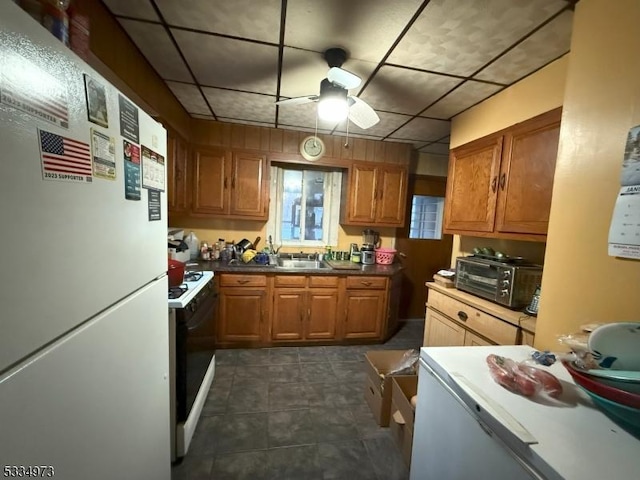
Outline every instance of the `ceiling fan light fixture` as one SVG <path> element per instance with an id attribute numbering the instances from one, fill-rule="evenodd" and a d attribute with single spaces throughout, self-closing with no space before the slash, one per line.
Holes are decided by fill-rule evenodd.
<path id="1" fill-rule="evenodd" d="M 326 121 L 337 122 L 343 121 L 348 117 L 349 107 L 347 100 L 347 90 L 339 86 L 333 84 L 326 79 L 321 82 L 321 90 L 317 108 L 319 118 Z"/>
<path id="2" fill-rule="evenodd" d="M 345 120 L 348 115 L 348 106 L 346 100 L 334 97 L 328 97 L 330 98 L 325 98 L 319 101 L 317 109 L 319 118 L 326 121 L 335 122 L 339 122 Z"/>

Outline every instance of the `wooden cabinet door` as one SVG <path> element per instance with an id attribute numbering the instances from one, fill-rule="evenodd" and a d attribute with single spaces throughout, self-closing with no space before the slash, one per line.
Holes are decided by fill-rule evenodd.
<path id="1" fill-rule="evenodd" d="M 248 343 L 260 343 L 264 337 L 264 325 L 266 318 L 266 294 L 264 289 L 244 288 L 221 288 L 219 294 L 218 342 L 225 343 L 243 342 Z"/>
<path id="2" fill-rule="evenodd" d="M 560 129 L 561 110 L 557 109 L 535 118 L 516 127 L 505 134 L 503 159 L 498 183 L 499 189 L 496 222 L 496 231 L 510 233 L 547 234 L 548 225 Z"/>
<path id="3" fill-rule="evenodd" d="M 400 226 L 404 225 L 406 202 L 408 173 L 406 168 L 401 168 L 386 167 L 378 169 L 376 177 L 376 205 L 375 220 L 376 224 L 396 225 Z"/>
<path id="4" fill-rule="evenodd" d="M 385 302 L 386 292 L 373 290 L 347 290 L 345 299 L 346 305 L 346 316 L 344 324 L 344 339 L 357 338 L 379 338 L 381 335 L 382 320 L 385 312 Z"/>
<path id="5" fill-rule="evenodd" d="M 233 216 L 260 218 L 267 219 L 268 213 L 268 200 L 267 180 L 268 176 L 266 156 L 261 154 L 240 152 L 233 152 L 233 160 L 231 176 L 230 204 L 229 213 Z"/>
<path id="6" fill-rule="evenodd" d="M 187 144 L 183 139 L 176 135 L 172 134 L 168 134 L 167 139 L 167 187 L 168 209 L 170 213 L 183 213 L 188 211 L 189 205 L 187 194 L 188 149 Z"/>
<path id="7" fill-rule="evenodd" d="M 272 314 L 271 339 L 275 341 L 281 340 L 302 340 L 305 320 L 307 314 L 306 309 L 306 297 L 304 289 L 295 289 L 283 288 L 274 290 Z"/>
<path id="8" fill-rule="evenodd" d="M 368 164 L 356 164 L 352 165 L 349 175 L 348 192 L 348 205 L 347 222 L 366 224 L 372 224 L 375 220 L 376 191 L 375 187 L 377 166 Z"/>
<path id="9" fill-rule="evenodd" d="M 193 185 L 192 214 L 228 214 L 229 199 L 229 187 L 228 170 L 230 163 L 229 155 L 226 150 L 217 148 L 206 148 L 196 147 L 193 153 Z"/>
<path id="10" fill-rule="evenodd" d="M 463 346 L 465 341 L 465 334 L 466 330 L 460 325 L 443 316 L 431 309 L 427 307 L 424 338 L 424 346 Z"/>
<path id="11" fill-rule="evenodd" d="M 498 184 L 498 178 L 501 158 L 503 139 L 502 135 L 475 141 L 451 151 L 448 175 L 445 203 L 444 226 L 445 233 L 458 233 L 462 231 L 493 232 Z"/>
<path id="12" fill-rule="evenodd" d="M 338 289 L 320 288 L 317 289 L 310 289 L 307 293 L 308 297 L 305 328 L 304 334 L 305 338 L 310 340 L 319 339 L 336 339 L 336 321 L 338 317 Z"/>
<path id="13" fill-rule="evenodd" d="M 475 334 L 467 331 L 464 338 L 464 346 L 490 346 L 494 344 Z"/>

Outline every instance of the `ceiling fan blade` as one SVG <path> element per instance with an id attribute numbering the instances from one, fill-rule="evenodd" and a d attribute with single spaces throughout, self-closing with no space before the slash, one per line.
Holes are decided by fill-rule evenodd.
<path id="1" fill-rule="evenodd" d="M 338 67 L 333 67 L 328 70 L 327 79 L 333 83 L 341 86 L 348 90 L 358 87 L 360 85 L 361 81 L 360 77 L 348 71 Z"/>
<path id="2" fill-rule="evenodd" d="M 297 97 L 281 100 L 274 103 L 277 105 L 297 105 L 309 103 L 316 101 L 320 98 L 316 95 L 310 95 L 312 96 Z"/>
<path id="3" fill-rule="evenodd" d="M 354 124 L 362 129 L 367 129 L 378 123 L 381 120 L 372 107 L 371 107 L 365 102 L 357 97 L 348 96 L 350 105 L 349 112 L 349 118 Z"/>

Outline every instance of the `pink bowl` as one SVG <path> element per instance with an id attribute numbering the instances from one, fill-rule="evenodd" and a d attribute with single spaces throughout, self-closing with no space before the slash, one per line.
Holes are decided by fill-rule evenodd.
<path id="1" fill-rule="evenodd" d="M 580 371 L 569 362 L 565 360 L 561 361 L 575 382 L 577 384 L 590 392 L 608 400 L 633 408 L 640 409 L 640 394 L 636 394 L 607 385 L 597 380 L 593 377 Z"/>

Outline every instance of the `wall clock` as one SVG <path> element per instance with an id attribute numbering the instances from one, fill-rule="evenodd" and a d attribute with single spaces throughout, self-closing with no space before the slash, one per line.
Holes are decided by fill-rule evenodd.
<path id="1" fill-rule="evenodd" d="M 316 136 L 309 136 L 304 138 L 300 145 L 300 153 L 306 160 L 310 161 L 314 161 L 320 158 L 324 155 L 325 151 L 325 146 L 322 140 Z"/>

